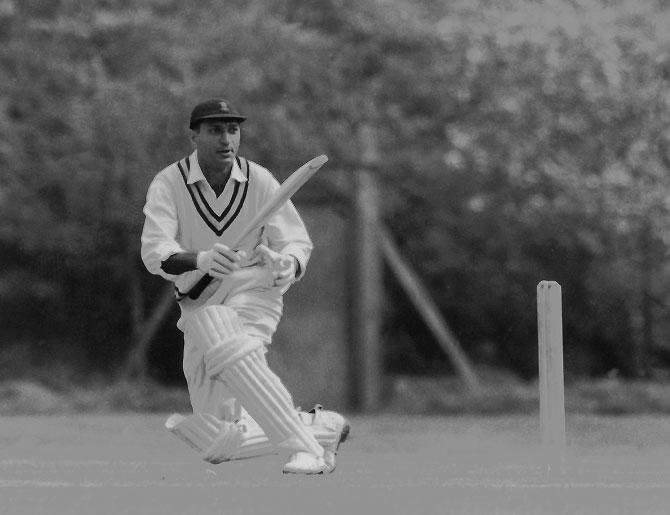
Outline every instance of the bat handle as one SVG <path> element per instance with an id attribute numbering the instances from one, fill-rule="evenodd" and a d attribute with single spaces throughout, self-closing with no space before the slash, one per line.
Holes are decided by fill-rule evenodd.
<path id="1" fill-rule="evenodd" d="M 187 294 L 188 298 L 194 300 L 198 298 L 213 279 L 213 277 L 209 275 L 204 275 L 189 291 Z"/>

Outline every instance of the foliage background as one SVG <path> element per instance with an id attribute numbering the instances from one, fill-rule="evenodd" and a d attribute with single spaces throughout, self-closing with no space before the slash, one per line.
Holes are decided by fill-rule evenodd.
<path id="1" fill-rule="evenodd" d="M 337 206 L 351 196 L 346 176 L 362 165 L 357 129 L 362 122 L 374 126 L 381 153 L 376 168 L 382 191 L 384 221 L 425 282 L 465 349 L 478 365 L 504 369 L 528 380 L 537 370 L 535 287 L 540 279 L 556 279 L 563 287 L 567 371 L 576 376 L 664 377 L 669 361 L 668 185 L 670 164 L 669 93 L 670 10 L 661 0 L 505 1 L 370 0 L 177 2 L 173 0 L 1 1 L 0 8 L 0 289 L 2 375 L 8 378 L 32 367 L 62 364 L 70 381 L 83 381 L 94 375 L 111 378 L 123 372 L 142 325 L 165 286 L 142 269 L 138 245 L 145 191 L 154 173 L 189 151 L 184 121 L 196 99 L 222 94 L 241 107 L 253 123 L 244 124 L 244 155 L 276 171 L 295 169 L 303 157 L 327 152 L 336 170 L 318 177 L 303 194 Z M 390 276 L 385 331 L 386 367 L 390 373 L 441 374 L 450 367 Z"/>

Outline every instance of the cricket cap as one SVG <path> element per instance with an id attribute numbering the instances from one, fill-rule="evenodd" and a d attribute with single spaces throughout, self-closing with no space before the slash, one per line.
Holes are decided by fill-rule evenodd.
<path id="1" fill-rule="evenodd" d="M 191 114 L 189 126 L 193 130 L 200 121 L 207 119 L 220 119 L 236 121 L 240 123 L 247 119 L 243 116 L 228 102 L 224 99 L 217 98 L 204 101 L 195 106 Z"/>

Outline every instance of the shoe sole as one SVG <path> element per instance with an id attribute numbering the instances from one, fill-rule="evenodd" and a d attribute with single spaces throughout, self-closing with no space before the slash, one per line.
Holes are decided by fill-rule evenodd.
<path id="1" fill-rule="evenodd" d="M 336 454 L 339 449 L 340 444 L 346 441 L 349 435 L 350 431 L 350 424 L 345 419 L 345 423 L 341 431 L 339 440 L 335 448 L 335 452 Z M 333 466 L 333 468 L 329 470 L 328 469 L 328 473 L 332 473 L 335 470 L 336 466 Z"/>
<path id="2" fill-rule="evenodd" d="M 350 431 L 350 425 L 346 420 L 345 423 L 342 429 L 340 436 L 340 438 L 336 446 L 336 450 L 338 450 L 341 443 L 345 442 L 347 439 L 349 435 Z"/>

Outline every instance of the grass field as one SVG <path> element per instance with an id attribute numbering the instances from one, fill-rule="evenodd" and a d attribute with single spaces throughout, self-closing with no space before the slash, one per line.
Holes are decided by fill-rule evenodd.
<path id="1" fill-rule="evenodd" d="M 79 415 L 73 416 L 5 417 L 0 425 L 0 514 L 100 514 L 413 514 L 625 514 L 670 513 L 670 417 L 616 417 L 568 416 L 569 450 L 565 476 L 546 476 L 538 444 L 538 424 L 536 416 L 478 417 L 408 417 L 388 415 L 352 418 L 352 437 L 342 446 L 336 471 L 329 476 L 282 476 L 283 456 L 274 456 L 213 466 L 200 461 L 188 448 L 161 429 L 165 415 Z"/>

